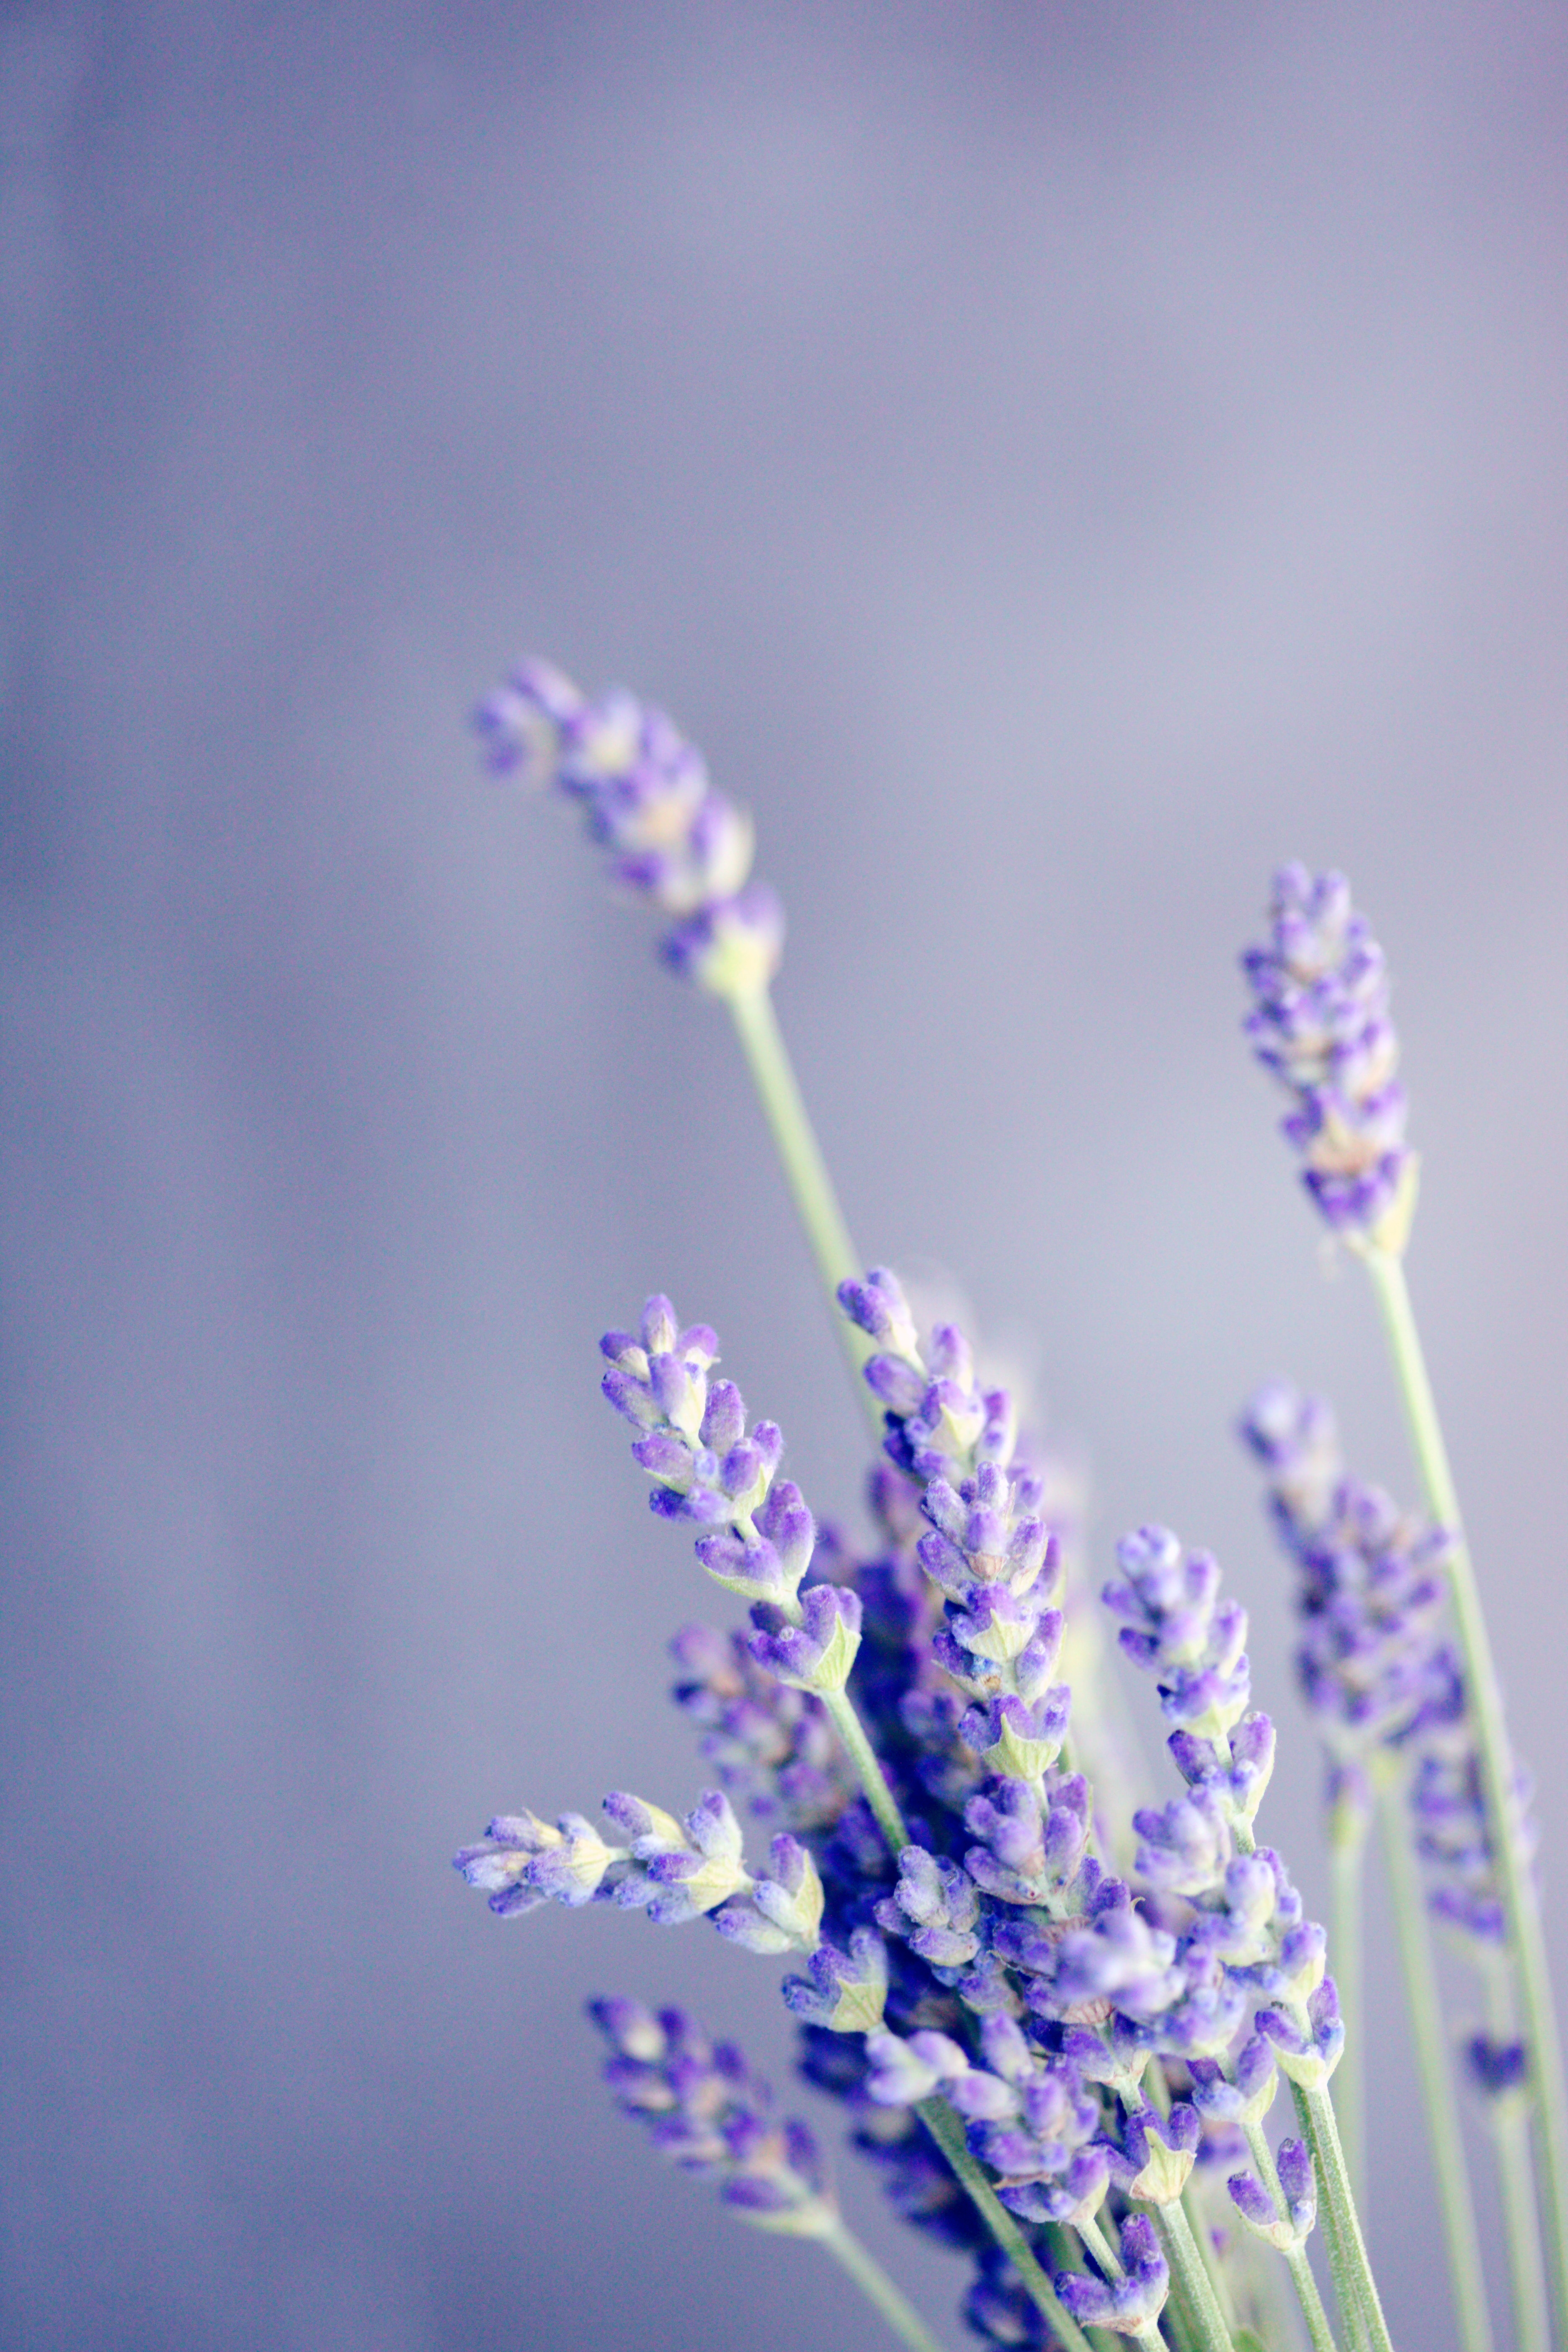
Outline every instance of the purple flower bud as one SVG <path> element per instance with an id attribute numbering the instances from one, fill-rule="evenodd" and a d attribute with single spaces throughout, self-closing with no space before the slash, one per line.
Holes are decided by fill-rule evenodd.
<path id="1" fill-rule="evenodd" d="M 879 2105 L 910 2106 L 932 2095 L 943 2082 L 957 2079 L 968 2071 L 968 2062 L 962 2049 L 948 2037 L 933 2032 L 921 2032 L 905 2040 L 891 2032 L 880 2031 L 867 2034 L 865 2047 L 872 2069 L 865 2084 L 868 2096 Z"/>
<path id="2" fill-rule="evenodd" d="M 1231 2199 L 1246 2221 L 1259 2232 L 1268 2233 L 1278 2227 L 1279 2217 L 1275 2202 L 1251 2170 L 1244 2170 L 1231 2176 L 1226 2183 Z"/>
<path id="3" fill-rule="evenodd" d="M 804 1622 L 792 1626 L 764 1604 L 753 1611 L 753 1622 L 759 1627 L 749 1644 L 754 1659 L 784 1684 L 822 1696 L 843 1692 L 860 1643 L 862 1604 L 853 1590 L 821 1584 L 806 1591 L 800 1603 Z"/>
<path id="4" fill-rule="evenodd" d="M 1077 2273 L 1060 2273 L 1055 2281 L 1057 2294 L 1072 2316 L 1085 2326 L 1108 2326 L 1127 2334 L 1142 2334 L 1154 2326 L 1168 2293 L 1168 2273 L 1149 2219 L 1135 2213 L 1124 2221 L 1121 2231 L 1121 2253 L 1126 2274 L 1121 2281 L 1103 2281 Z"/>
<path id="5" fill-rule="evenodd" d="M 1526 2087 L 1529 2078 L 1528 2046 L 1518 2038 L 1501 2039 L 1479 2032 L 1469 2037 L 1463 2047 L 1468 2070 L 1473 2082 L 1488 2098 L 1498 2099 Z"/>
<path id="6" fill-rule="evenodd" d="M 848 1318 L 881 1347 L 901 1356 L 913 1357 L 918 1353 L 918 1343 L 907 1299 L 896 1276 L 887 1267 L 873 1267 L 861 1283 L 847 1279 L 838 1286 L 838 1302 Z"/>

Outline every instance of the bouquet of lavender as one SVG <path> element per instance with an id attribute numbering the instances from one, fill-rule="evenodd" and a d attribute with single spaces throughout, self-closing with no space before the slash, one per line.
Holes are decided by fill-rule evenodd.
<path id="1" fill-rule="evenodd" d="M 966 2252 L 973 2268 L 963 2316 L 984 2342 L 1082 2352 L 1122 2336 L 1174 2352 L 1391 2350 L 1359 2215 L 1361 1885 L 1370 1823 L 1381 1825 L 1465 2352 L 1493 2341 L 1456 2074 L 1437 1995 L 1432 1925 L 1449 1927 L 1487 1987 L 1489 2025 L 1458 2054 L 1493 2125 L 1518 2347 L 1568 2342 L 1568 2174 L 1561 2063 L 1533 1878 L 1528 1785 L 1510 1748 L 1479 1595 L 1402 1266 L 1417 1185 L 1382 955 L 1340 877 L 1279 872 L 1265 942 L 1244 956 L 1254 1049 L 1292 1097 L 1284 1127 L 1318 1212 L 1369 1272 L 1426 1486 L 1424 1519 L 1345 1472 L 1328 1406 L 1278 1383 L 1254 1398 L 1242 1424 L 1299 1582 L 1300 1684 L 1325 1747 L 1333 1934 L 1308 1917 L 1283 1857 L 1258 1836 L 1276 1730 L 1252 1702 L 1247 1618 L 1213 1557 L 1158 1526 L 1128 1534 L 1101 1594 L 1085 1591 L 1068 1481 L 952 1323 L 922 1330 L 897 1276 L 854 1251 L 788 1061 L 771 1001 L 784 925 L 774 895 L 751 877 L 752 831 L 665 716 L 619 691 L 591 701 L 549 664 L 525 663 L 479 713 L 490 765 L 576 799 L 619 879 L 663 911 L 663 959 L 729 1007 L 871 1422 L 873 1551 L 861 1559 L 825 1528 L 783 1468 L 784 1435 L 718 1373 L 719 1340 L 658 1296 L 603 1342 L 605 1398 L 628 1426 L 655 1515 L 688 1527 L 701 1570 L 748 1606 L 746 1631 L 689 1626 L 675 1638 L 676 1693 L 715 1783 L 682 1813 L 626 1791 L 604 1800 L 605 1830 L 583 1814 L 501 1813 L 456 1863 L 499 1916 L 607 1901 L 671 1927 L 706 1917 L 743 1953 L 784 1960 L 803 2074 L 847 2109 L 853 2142 L 908 2221 Z M 746 2063 L 682 2011 L 595 1999 L 610 2088 L 668 2158 L 709 2179 L 737 2219 L 814 2242 L 837 2259 L 900 2340 L 930 2352 L 938 2338 L 841 2219 L 822 2151 Z M 1127 1766 L 1096 1610 L 1156 1689 L 1173 1774 L 1144 1803 Z"/>

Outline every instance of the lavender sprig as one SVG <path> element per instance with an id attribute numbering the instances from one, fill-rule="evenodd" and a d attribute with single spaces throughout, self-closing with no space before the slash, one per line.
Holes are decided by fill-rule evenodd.
<path id="1" fill-rule="evenodd" d="M 1157 2028 L 1163 2042 L 1192 2061 L 1223 2062 L 1247 2008 L 1265 1995 L 1256 2013 L 1250 2098 L 1263 2096 L 1268 2056 L 1287 2075 L 1327 2194 L 1330 2256 L 1342 2312 L 1352 2329 L 1363 2322 L 1376 2352 L 1392 2352 L 1327 2089 L 1345 2041 L 1321 1927 L 1308 1920 L 1279 1855 L 1254 1843 L 1253 1823 L 1272 1765 L 1274 1735 L 1268 1718 L 1250 1711 L 1246 1612 L 1222 1597 L 1218 1568 L 1209 1554 L 1185 1552 L 1169 1529 L 1141 1528 L 1117 1548 L 1121 1574 L 1104 1590 L 1107 1605 L 1123 1621 L 1122 1646 L 1156 1682 L 1164 1716 L 1176 1726 L 1167 1744 L 1187 1786 L 1187 1796 L 1138 1815 L 1140 1874 L 1189 1907 L 1175 1944 L 1189 1990 Z M 1310 2326 L 1313 2319 L 1300 2267 L 1296 2273 Z"/>
<path id="2" fill-rule="evenodd" d="M 1352 905 L 1345 878 L 1332 872 L 1315 877 L 1297 863 L 1275 874 L 1268 940 L 1244 952 L 1242 961 L 1255 1001 L 1245 1025 L 1258 1055 L 1294 1097 L 1282 1130 L 1302 1158 L 1304 1183 L 1332 1230 L 1372 1237 L 1402 1234 L 1413 1208 L 1416 1162 L 1405 1139 L 1406 1103 L 1397 1072 L 1398 1040 L 1390 1016 L 1386 971 L 1381 949 Z"/>
<path id="3" fill-rule="evenodd" d="M 521 661 L 474 716 L 491 772 L 558 791 L 583 808 L 590 834 L 608 852 L 615 878 L 675 919 L 660 947 L 665 961 L 720 996 L 764 986 L 777 968 L 783 943 L 783 909 L 767 886 L 749 881 L 754 837 L 750 819 L 710 783 L 702 757 L 660 710 L 617 688 L 591 700 L 552 664 L 534 657 Z"/>
<path id="4" fill-rule="evenodd" d="M 778 2116 L 771 2090 L 732 2043 L 715 2042 L 679 2008 L 654 2012 L 634 2000 L 601 1998 L 588 2007 L 611 2049 L 604 2076 L 624 2112 L 646 2124 L 653 2147 L 679 2168 L 715 2183 L 722 2203 L 735 2218 L 773 2233 L 814 2240 L 838 2260 L 910 2352 L 940 2352 L 939 2346 L 906 2296 L 843 2221 L 816 2137 L 798 2118 Z"/>
<path id="5" fill-rule="evenodd" d="M 1255 994 L 1254 1039 L 1297 1094 L 1298 1138 L 1309 1154 L 1308 1177 L 1321 1206 L 1364 1262 L 1377 1300 L 1431 1517 L 1451 1538 L 1445 1569 L 1476 1728 L 1481 1791 L 1499 1874 L 1535 2096 L 1532 2121 L 1542 2223 L 1550 2254 L 1558 2334 L 1568 2342 L 1568 2087 L 1536 1889 L 1514 1815 L 1516 1778 L 1489 1635 L 1463 1528 L 1458 1498 L 1403 1263 L 1414 1205 L 1416 1163 L 1405 1144 L 1403 1096 L 1393 1075 L 1394 1043 L 1388 1019 L 1382 953 L 1351 905 L 1343 879 L 1291 866 L 1277 879 L 1272 944 L 1243 958 Z"/>
<path id="6" fill-rule="evenodd" d="M 637 1333 L 610 1332 L 600 1344 L 610 1366 L 601 1384 L 607 1399 L 638 1431 L 632 1454 L 654 1482 L 649 1503 L 658 1515 L 700 1526 L 696 1554 L 712 1579 L 752 1602 L 752 1657 L 779 1682 L 819 1697 L 835 1726 L 871 1811 L 894 1854 L 910 1842 L 907 1828 L 845 1686 L 860 1644 L 863 1606 L 852 1588 L 825 1583 L 801 1590 L 816 1545 L 816 1525 L 797 1486 L 776 1478 L 784 1444 L 776 1423 L 759 1422 L 748 1433 L 743 1400 L 732 1382 L 709 1381 L 719 1343 L 706 1325 L 682 1330 L 667 1297 L 647 1300 Z"/>
<path id="7" fill-rule="evenodd" d="M 490 771 L 558 791 L 583 807 L 591 835 L 607 849 L 616 879 L 674 919 L 660 946 L 666 965 L 726 1002 L 801 1223 L 828 1297 L 858 1262 L 773 1010 L 770 985 L 780 962 L 784 929 L 782 906 L 769 886 L 749 879 L 754 841 L 750 820 L 710 783 L 701 756 L 658 710 L 616 688 L 592 701 L 552 663 L 535 656 L 521 660 L 474 717 Z M 847 1327 L 837 1325 L 854 1375 L 864 1353 Z"/>
<path id="8" fill-rule="evenodd" d="M 1461 2336 L 1470 2352 L 1485 2352 L 1492 2338 L 1464 2130 L 1455 2098 L 1435 1965 L 1412 1859 L 1413 1844 L 1426 1864 L 1426 1906 L 1459 1931 L 1474 1964 L 1487 1971 L 1504 1928 L 1461 1670 L 1441 1633 L 1448 1538 L 1400 1512 L 1387 1496 L 1347 1475 L 1328 1405 L 1276 1381 L 1257 1394 L 1242 1423 L 1242 1435 L 1267 1469 L 1274 1523 L 1301 1572 L 1297 1602 L 1304 1625 L 1297 1660 L 1303 1688 L 1329 1748 L 1337 1847 L 1352 1843 L 1356 1885 L 1365 1809 L 1377 1802 L 1394 1898 L 1394 1915 Z M 1515 2199 L 1506 2210 L 1516 2279 L 1540 2263 L 1534 2221 Z"/>

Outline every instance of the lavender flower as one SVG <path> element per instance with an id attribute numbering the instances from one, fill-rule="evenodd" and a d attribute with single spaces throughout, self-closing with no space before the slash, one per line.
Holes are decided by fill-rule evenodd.
<path id="1" fill-rule="evenodd" d="M 783 940 L 783 913 L 772 890 L 748 879 L 754 848 L 751 821 L 710 782 L 700 754 L 679 735 L 664 713 L 616 688 L 592 701 L 548 661 L 523 660 L 474 716 L 491 772 L 558 790 L 582 805 L 591 835 L 609 851 L 615 877 L 677 919 L 661 945 L 666 961 L 721 996 L 763 988 L 778 966 Z"/>
<path id="2" fill-rule="evenodd" d="M 1289 864 L 1275 875 L 1268 942 L 1247 950 L 1241 961 L 1256 1002 L 1245 1025 L 1258 1056 L 1294 1097 L 1282 1131 L 1303 1158 L 1303 1179 L 1331 1228 L 1398 1249 L 1413 1202 L 1415 1160 L 1405 1142 L 1405 1097 L 1396 1076 L 1398 1044 L 1389 1013 L 1387 981 L 1383 952 L 1351 902 L 1349 886 L 1338 873 L 1313 877 L 1300 864 Z"/>
<path id="3" fill-rule="evenodd" d="M 677 1706 L 702 1732 L 698 1747 L 731 1794 L 760 1820 L 779 1819 L 796 1834 L 826 1828 L 838 1820 L 855 1796 L 855 1784 L 819 1698 L 782 1684 L 755 1660 L 744 1635 L 695 1624 L 683 1628 L 669 1646 L 682 1675 L 673 1692 Z"/>
<path id="4" fill-rule="evenodd" d="M 1233 2174 L 1226 2182 L 1230 2196 L 1248 2231 L 1283 2252 L 1295 2252 L 1302 2247 L 1316 2223 L 1317 2185 L 1310 2152 L 1303 2141 L 1289 2137 L 1281 2142 L 1275 2159 L 1284 2210 L 1249 2168 Z"/>
<path id="5" fill-rule="evenodd" d="M 1132 2214 L 1123 2224 L 1121 2235 L 1125 2275 L 1120 2280 L 1098 2280 L 1070 2273 L 1058 2274 L 1056 2292 L 1071 2314 L 1082 2326 L 1108 2327 L 1130 2335 L 1142 2335 L 1156 2323 L 1168 2292 L 1168 2272 L 1148 2218 Z"/>
<path id="6" fill-rule="evenodd" d="M 1140 1528 L 1119 1543 L 1117 1556 L 1123 1574 L 1105 1586 L 1102 1598 L 1112 1613 L 1124 1621 L 1120 1639 L 1125 1654 L 1156 1679 L 1163 1715 L 1177 1727 L 1168 1745 L 1189 1787 L 1210 1791 L 1215 1822 L 1248 1829 L 1271 1776 L 1275 1738 L 1268 1717 L 1249 1712 L 1250 1670 L 1245 1648 L 1248 1617 L 1240 1603 L 1220 1598 L 1220 1572 L 1212 1554 L 1184 1551 L 1172 1531 L 1153 1525 Z"/>
<path id="7" fill-rule="evenodd" d="M 826 2237 L 837 2226 L 837 2210 L 816 2140 L 803 2122 L 776 2115 L 771 2091 L 732 2043 L 714 2042 L 678 2008 L 654 2012 L 631 2000 L 601 1998 L 588 2008 L 613 2051 L 603 2074 L 624 2112 L 645 2122 L 653 2146 L 677 2166 L 716 2183 L 721 2200 L 738 2218 L 768 2231 L 805 2237 Z"/>
<path id="8" fill-rule="evenodd" d="M 1243 1437 L 1268 1472 L 1271 1516 L 1301 1573 L 1297 1601 L 1303 1628 L 1296 1659 L 1302 1687 L 1332 1759 L 1331 1792 L 1337 1814 L 1361 1817 L 1368 1805 L 1366 1773 L 1379 1752 L 1409 1759 L 1409 1801 L 1433 1912 L 1471 1941 L 1496 1946 L 1505 1936 L 1504 1910 L 1487 1822 L 1479 1761 L 1462 1668 L 1440 1629 L 1452 1539 L 1345 1472 L 1328 1405 L 1274 1381 L 1256 1395 L 1241 1423 Z M 1521 1834 L 1532 1845 L 1529 1779 L 1521 1770 L 1515 1780 Z"/>
<path id="9" fill-rule="evenodd" d="M 554 1830 L 529 1813 L 495 1818 L 484 1841 L 460 1850 L 454 1864 L 470 1884 L 488 1893 L 490 1908 L 502 1916 L 527 1913 L 552 1897 L 572 1908 L 604 1900 L 643 1910 L 656 1925 L 676 1926 L 711 1913 L 727 1937 L 760 1953 L 816 1950 L 825 1896 L 814 1857 L 788 1832 L 774 1837 L 770 1849 L 771 1874 L 753 1875 L 746 1866 L 740 1825 L 723 1792 L 710 1790 L 682 1821 L 627 1792 L 612 1792 L 602 1808 L 627 1839 L 626 1845 L 611 1845 L 578 1813 L 564 1814 Z"/>
<path id="10" fill-rule="evenodd" d="M 687 1520 L 710 1530 L 696 1541 L 697 1555 L 715 1581 L 754 1602 L 752 1654 L 778 1682 L 831 1698 L 843 1693 L 859 1645 L 862 1612 L 858 1594 L 841 1587 L 819 1584 L 797 1598 L 816 1545 L 816 1526 L 797 1486 L 775 1478 L 784 1442 L 776 1424 L 763 1421 L 747 1433 L 744 1402 L 733 1382 L 709 1380 L 719 1345 L 709 1326 L 680 1328 L 668 1298 L 656 1295 L 647 1302 L 637 1334 L 612 1331 L 600 1343 L 610 1366 L 601 1383 L 605 1397 L 639 1432 L 632 1454 L 654 1481 L 650 1505 L 659 1516 Z"/>
<path id="11" fill-rule="evenodd" d="M 1016 1418 L 1006 1391 L 979 1389 L 970 1344 L 953 1326 L 939 1326 L 924 1356 L 900 1286 L 889 1269 L 874 1267 L 862 1283 L 845 1282 L 837 1294 L 847 1315 L 878 1344 L 864 1376 L 884 1405 L 889 1457 L 923 1487 L 920 1507 L 929 1527 L 916 1547 L 920 1564 L 944 1598 L 944 1622 L 932 1640 L 941 1667 L 975 1701 L 961 1722 L 962 1736 L 994 1774 L 1037 1782 L 1058 1755 L 1067 1726 L 1069 1693 L 1051 1681 L 1060 1651 L 1063 1618 L 1052 1604 L 1061 1586 L 1058 1549 L 1042 1510 L 1045 1482 L 1017 1453 Z"/>

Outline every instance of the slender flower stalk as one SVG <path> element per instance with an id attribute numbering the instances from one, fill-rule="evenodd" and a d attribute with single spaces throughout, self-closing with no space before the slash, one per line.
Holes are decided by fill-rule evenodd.
<path id="1" fill-rule="evenodd" d="M 1446 1574 L 1476 1733 L 1479 1781 L 1519 1994 L 1530 2068 L 1537 2168 L 1559 2332 L 1568 2343 L 1568 2091 L 1537 1895 L 1515 1799 L 1516 1775 L 1486 1621 L 1403 1263 L 1415 1203 L 1418 1161 L 1405 1140 L 1405 1106 L 1383 952 L 1353 906 L 1344 877 L 1289 865 L 1276 876 L 1269 940 L 1242 958 L 1255 1000 L 1247 1025 L 1258 1053 L 1293 1097 L 1283 1131 L 1302 1156 L 1304 1182 L 1329 1225 L 1363 1260 L 1376 1297 L 1429 1509 L 1448 1540 Z"/>
<path id="2" fill-rule="evenodd" d="M 1491 1957 L 1487 1934 L 1496 1905 L 1462 1770 L 1470 1755 L 1462 1682 L 1439 1635 L 1447 1538 L 1402 1515 L 1387 1496 L 1346 1475 L 1331 1413 L 1324 1402 L 1276 1381 L 1257 1393 L 1240 1426 L 1245 1440 L 1268 1470 L 1273 1522 L 1300 1569 L 1298 1674 L 1329 1756 L 1329 1834 L 1336 1869 L 1351 1880 L 1344 1906 L 1359 1912 L 1360 1864 L 1370 1809 L 1375 1809 L 1382 1830 L 1406 1997 L 1461 2338 L 1468 2352 L 1490 2352 L 1490 2326 L 1463 2126 L 1448 2058 L 1429 1927 L 1412 1842 L 1419 1836 L 1437 1877 L 1432 1905 L 1460 1931 L 1471 1958 Z M 1411 1807 L 1413 1776 L 1422 1801 Z"/>
<path id="3" fill-rule="evenodd" d="M 616 688 L 592 701 L 552 664 L 535 657 L 522 660 L 474 715 L 487 763 L 495 774 L 555 789 L 582 806 L 592 835 L 609 852 L 615 879 L 674 919 L 659 950 L 666 964 L 727 1004 L 800 1222 L 829 1301 L 859 1265 L 780 1028 L 771 995 L 785 935 L 783 910 L 771 887 L 749 878 L 755 840 L 750 819 L 710 783 L 701 757 L 662 712 Z M 833 1317 L 855 1382 L 868 1350 L 856 1327 Z"/>
<path id="4" fill-rule="evenodd" d="M 1346 2032 L 1346 2052 L 1336 2084 L 1336 2106 L 1347 2162 L 1363 2219 L 1367 2210 L 1364 1957 L 1364 1874 L 1366 1837 L 1363 1822 L 1330 1820 L 1331 1938 L 1336 1962 L 1336 1979 Z"/>
<path id="5" fill-rule="evenodd" d="M 1472 2037 L 1468 2055 L 1487 2099 L 1498 2163 L 1519 2352 L 1550 2352 L 1552 2338 L 1549 2302 L 1537 2217 L 1530 2145 L 1530 2100 L 1525 2080 L 1524 2052 L 1517 2034 L 1517 2018 L 1511 1976 L 1503 1955 L 1497 1954 L 1488 1974 L 1488 2032 Z"/>
<path id="6" fill-rule="evenodd" d="M 1534 1879 L 1519 1820 L 1516 1769 L 1479 1591 L 1464 1534 L 1458 1499 L 1400 1255 L 1371 1245 L 1362 1253 L 1378 1301 L 1429 1509 L 1453 1538 L 1448 1559 L 1449 1591 L 1473 1715 L 1487 1820 L 1519 1988 L 1521 2019 L 1529 2056 L 1533 2133 L 1542 2210 L 1559 2335 L 1568 2343 L 1568 2095 L 1564 2087 L 1562 2043 Z"/>
<path id="7" fill-rule="evenodd" d="M 1485 2271 L 1469 2179 L 1464 2136 L 1446 2054 L 1447 2040 L 1434 1957 L 1410 1835 L 1408 1809 L 1397 1766 L 1380 1772 L 1377 1804 L 1415 2052 L 1426 2121 L 1429 2150 L 1436 2180 L 1461 2341 L 1468 2352 L 1490 2352 L 1492 2335 L 1485 2289 Z"/>

